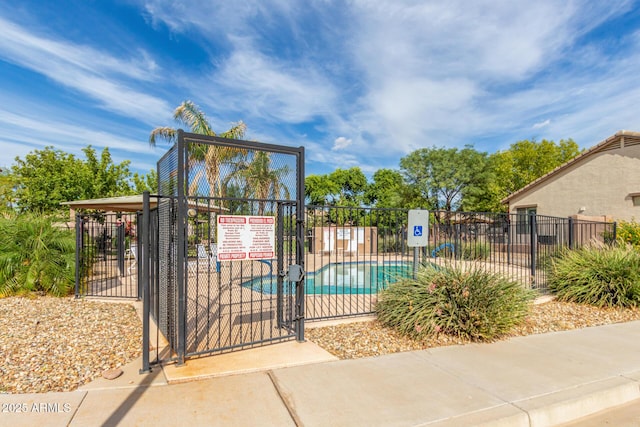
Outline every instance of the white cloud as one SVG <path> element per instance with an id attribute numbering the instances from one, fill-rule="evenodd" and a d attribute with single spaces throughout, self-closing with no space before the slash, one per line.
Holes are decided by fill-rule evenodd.
<path id="1" fill-rule="evenodd" d="M 166 101 L 148 94 L 144 90 L 134 89 L 134 86 L 154 80 L 157 64 L 144 52 L 140 53 L 142 60 L 122 60 L 96 49 L 63 41 L 58 41 L 30 32 L 26 29 L 0 17 L 0 27 L 4 28 L 0 33 L 0 57 L 4 60 L 41 74 L 67 87 L 83 93 L 100 102 L 103 109 L 152 124 L 158 116 L 168 116 L 170 109 Z"/>
<path id="2" fill-rule="evenodd" d="M 6 34 L 0 34 L 0 58 L 40 73 L 61 84 L 97 100 L 103 108 L 156 125 L 159 117 L 169 117 L 174 101 L 191 98 L 207 112 L 216 129 L 241 118 L 262 141 L 305 146 L 310 163 L 332 168 L 366 164 L 368 168 L 397 167 L 398 158 L 422 146 L 459 146 L 480 141 L 488 151 L 523 138 L 573 139 L 587 145 L 620 129 L 640 129 L 640 110 L 633 100 L 639 87 L 640 33 L 628 34 L 624 51 L 595 43 L 589 33 L 613 17 L 638 6 L 638 1 L 598 2 L 575 0 L 570 2 L 494 0 L 467 1 L 355 0 L 345 3 L 328 0 L 299 3 L 285 0 L 232 2 L 195 0 L 187 5 L 169 0 L 135 0 L 157 28 L 164 26 L 210 53 L 210 66 L 180 69 L 179 60 L 169 57 L 173 68 L 139 49 L 128 59 L 108 53 L 107 48 L 94 48 L 33 34 L 8 22 Z M 153 95 L 151 83 L 166 83 L 172 105 Z"/>
<path id="3" fill-rule="evenodd" d="M 352 140 L 345 137 L 340 136 L 334 140 L 334 144 L 333 145 L 332 150 L 336 151 L 343 150 L 351 145 L 353 141 Z"/>
<path id="4" fill-rule="evenodd" d="M 544 120 L 544 121 L 536 123 L 532 126 L 533 129 L 537 129 L 549 126 L 551 124 L 551 120 L 549 119 Z"/>
<path id="5" fill-rule="evenodd" d="M 32 112 L 22 110 L 10 111 L 0 108 L 0 129 L 4 129 L 0 144 L 3 148 L 1 166 L 9 166 L 16 157 L 23 157 L 30 151 L 42 149 L 46 146 L 53 146 L 64 151 L 78 155 L 83 155 L 81 149 L 91 144 L 97 150 L 108 147 L 115 162 L 121 162 L 125 160 L 132 160 L 131 168 L 146 171 L 155 168 L 155 161 L 162 155 L 164 148 L 151 148 L 146 140 L 126 136 L 128 129 L 122 126 L 115 128 L 113 132 L 94 129 L 64 122 L 61 115 L 49 114 L 43 114 L 43 110 Z"/>
<path id="6" fill-rule="evenodd" d="M 186 75 L 183 84 L 197 95 L 211 116 L 244 120 L 261 135 L 272 135 L 275 140 L 289 140 L 285 127 L 311 122 L 317 135 L 304 142 L 309 158 L 331 164 L 356 160 L 395 168 L 398 157 L 424 146 L 460 146 L 480 138 L 502 144 L 529 137 L 532 129 L 554 139 L 577 137 L 578 133 L 599 133 L 612 121 L 596 115 L 628 116 L 616 108 L 629 103 L 615 94 L 639 85 L 632 67 L 621 67 L 628 71 L 591 73 L 605 62 L 612 71 L 623 62 L 598 46 L 586 45 L 579 37 L 633 6 L 633 2 L 598 4 L 583 1 L 561 2 L 543 0 L 535 2 L 506 0 L 470 2 L 466 1 L 356 0 L 345 5 L 328 1 L 311 3 L 250 1 L 237 5 L 221 1 L 191 2 L 189 9 L 167 0 L 144 1 L 152 19 L 186 35 L 194 30 L 222 49 L 212 63 L 211 74 L 205 79 Z M 350 145 L 329 139 L 327 135 L 349 135 Z M 638 55 L 631 49 L 624 62 L 637 61 Z M 639 108 L 629 105 L 629 118 Z M 340 160 L 331 153 L 340 148 Z M 640 118 L 624 127 L 632 129 Z"/>
<path id="7" fill-rule="evenodd" d="M 209 84 L 213 92 L 210 102 L 214 106 L 217 100 L 224 99 L 224 108 L 230 108 L 237 111 L 249 112 L 253 116 L 291 123 L 297 123 L 311 120 L 316 117 L 329 114 L 336 97 L 333 85 L 313 69 L 299 65 L 283 63 L 275 59 L 263 55 L 249 47 L 243 46 L 234 51 L 213 76 Z"/>

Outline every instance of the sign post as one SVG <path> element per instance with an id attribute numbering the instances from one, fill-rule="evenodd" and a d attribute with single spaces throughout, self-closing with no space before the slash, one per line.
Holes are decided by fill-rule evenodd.
<path id="1" fill-rule="evenodd" d="M 419 248 L 428 246 L 429 236 L 429 210 L 413 209 L 408 212 L 408 230 L 407 245 L 414 248 L 414 269 L 413 273 L 414 279 L 417 277 Z"/>

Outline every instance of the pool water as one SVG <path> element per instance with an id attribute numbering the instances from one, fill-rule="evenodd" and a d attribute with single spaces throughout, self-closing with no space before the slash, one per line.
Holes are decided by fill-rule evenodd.
<path id="1" fill-rule="evenodd" d="M 384 289 L 390 284 L 401 278 L 411 277 L 413 270 L 412 263 L 330 263 L 315 272 L 307 272 L 305 276 L 305 293 L 309 295 L 316 294 L 328 295 L 359 294 L 375 294 Z M 263 276 L 241 284 L 256 291 L 267 294 L 277 294 L 277 276 Z M 284 281 L 284 293 L 290 293 L 294 287 L 292 283 Z"/>

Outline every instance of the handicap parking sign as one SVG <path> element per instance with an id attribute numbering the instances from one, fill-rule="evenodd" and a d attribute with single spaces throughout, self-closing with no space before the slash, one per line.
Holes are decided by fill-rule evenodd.
<path id="1" fill-rule="evenodd" d="M 412 247 L 425 247 L 428 245 L 429 227 L 429 210 L 413 209 L 408 211 L 407 236 L 407 246 Z"/>

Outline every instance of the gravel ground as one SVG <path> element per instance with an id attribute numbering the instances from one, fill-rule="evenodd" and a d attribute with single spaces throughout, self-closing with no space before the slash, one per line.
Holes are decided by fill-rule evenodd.
<path id="1" fill-rule="evenodd" d="M 36 393 L 54 391 L 70 391 L 102 375 L 103 371 L 120 367 L 141 355 L 141 321 L 131 303 L 100 302 L 69 298 L 37 297 L 33 298 L 12 297 L 0 299 L 0 393 Z"/>
<path id="2" fill-rule="evenodd" d="M 131 303 L 100 302 L 67 298 L 38 297 L 34 298 L 11 297 L 0 299 L 0 393 L 37 393 L 53 391 L 70 391 L 102 375 L 105 370 L 117 368 L 136 359 L 141 353 L 141 322 Z M 374 321 L 360 321 L 333 326 L 308 328 L 305 332 L 306 337 L 341 359 L 375 356 L 397 352 L 468 343 L 461 339 L 442 335 L 418 342 L 402 336 Z M 523 325 L 514 330 L 511 336 L 517 336 L 587 327 L 612 323 L 640 320 L 640 309 L 599 309 L 587 306 L 552 301 L 536 305 Z"/>
<path id="3" fill-rule="evenodd" d="M 443 346 L 468 343 L 471 341 L 444 335 L 436 336 L 424 341 L 416 341 L 400 335 L 392 330 L 383 326 L 377 321 L 347 323 L 334 326 L 311 328 L 305 329 L 305 337 L 341 359 L 349 359 L 382 355 L 396 352 L 422 349 Z M 589 306 L 553 301 L 544 303 L 534 305 L 531 313 L 522 325 L 512 331 L 509 336 L 519 336 L 588 327 L 606 324 L 640 320 L 640 309 L 600 309 Z"/>

